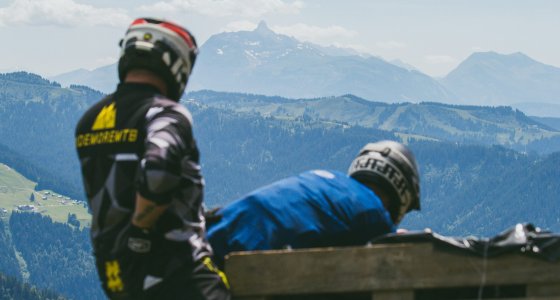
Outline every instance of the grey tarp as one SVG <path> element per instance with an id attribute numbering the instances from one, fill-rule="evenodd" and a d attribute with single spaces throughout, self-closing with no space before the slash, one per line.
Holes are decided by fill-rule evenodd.
<path id="1" fill-rule="evenodd" d="M 560 257 L 560 234 L 543 231 L 531 224 L 518 224 L 493 237 L 489 238 L 466 237 L 462 238 L 445 236 L 435 233 L 430 230 L 411 232 L 399 234 L 394 233 L 382 236 L 371 241 L 372 244 L 402 243 L 417 242 L 432 242 L 438 249 L 454 251 L 486 257 L 491 257 L 506 253 L 519 253 L 551 261 L 557 261 Z"/>

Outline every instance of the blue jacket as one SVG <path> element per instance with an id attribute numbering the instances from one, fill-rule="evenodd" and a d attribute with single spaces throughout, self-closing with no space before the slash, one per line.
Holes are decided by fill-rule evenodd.
<path id="1" fill-rule="evenodd" d="M 345 174 L 337 171 L 314 170 L 284 179 L 259 189 L 232 203 L 220 210 L 221 220 L 208 226 L 208 238 L 214 251 L 216 261 L 221 264 L 225 255 L 233 251 L 280 249 L 289 245 L 293 248 L 358 245 L 366 243 L 374 237 L 395 231 L 395 227 L 388 212 L 384 207 L 379 197 L 364 185 Z"/>

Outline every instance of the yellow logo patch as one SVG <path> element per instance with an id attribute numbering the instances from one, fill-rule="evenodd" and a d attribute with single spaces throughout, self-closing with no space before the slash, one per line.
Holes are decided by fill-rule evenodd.
<path id="1" fill-rule="evenodd" d="M 139 132 L 137 128 L 121 128 L 115 129 L 116 125 L 116 103 L 114 102 L 103 107 L 96 117 L 96 118 L 92 127 L 92 132 L 83 133 L 76 135 L 76 147 L 78 148 L 101 145 L 127 143 L 133 143 L 138 140 Z"/>
<path id="2" fill-rule="evenodd" d="M 97 116 L 94 123 L 92 127 L 92 130 L 96 130 L 111 129 L 115 127 L 116 119 L 116 113 L 115 102 L 114 102 L 109 105 L 105 106 Z"/>
<path id="3" fill-rule="evenodd" d="M 114 260 L 112 261 L 107 261 L 106 263 L 106 267 L 107 287 L 108 289 L 113 292 L 118 292 L 123 291 L 124 287 L 124 285 L 121 279 L 120 274 L 120 266 L 118 262 L 119 261 Z"/>

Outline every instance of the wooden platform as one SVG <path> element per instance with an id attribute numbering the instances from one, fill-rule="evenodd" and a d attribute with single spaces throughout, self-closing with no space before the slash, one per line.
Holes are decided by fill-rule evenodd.
<path id="1" fill-rule="evenodd" d="M 489 259 L 447 251 L 438 250 L 430 243 L 415 243 L 413 244 L 393 244 L 358 247 L 249 252 L 234 253 L 226 261 L 225 271 L 228 277 L 235 299 L 254 300 L 289 299 L 345 299 L 352 300 L 373 299 L 377 300 L 400 299 L 404 300 L 471 299 L 560 299 L 560 262 L 553 263 L 517 254 L 509 254 Z"/>

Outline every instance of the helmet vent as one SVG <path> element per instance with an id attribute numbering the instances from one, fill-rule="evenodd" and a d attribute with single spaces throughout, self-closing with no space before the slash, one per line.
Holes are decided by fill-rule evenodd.
<path id="1" fill-rule="evenodd" d="M 163 52 L 162 58 L 163 62 L 168 66 L 171 65 L 171 61 L 170 54 L 169 52 L 165 52 L 164 54 Z"/>
<path id="2" fill-rule="evenodd" d="M 386 148 L 380 152 L 382 156 L 386 157 L 389 156 L 389 155 L 391 151 L 391 149 L 387 147 L 388 148 Z"/>

